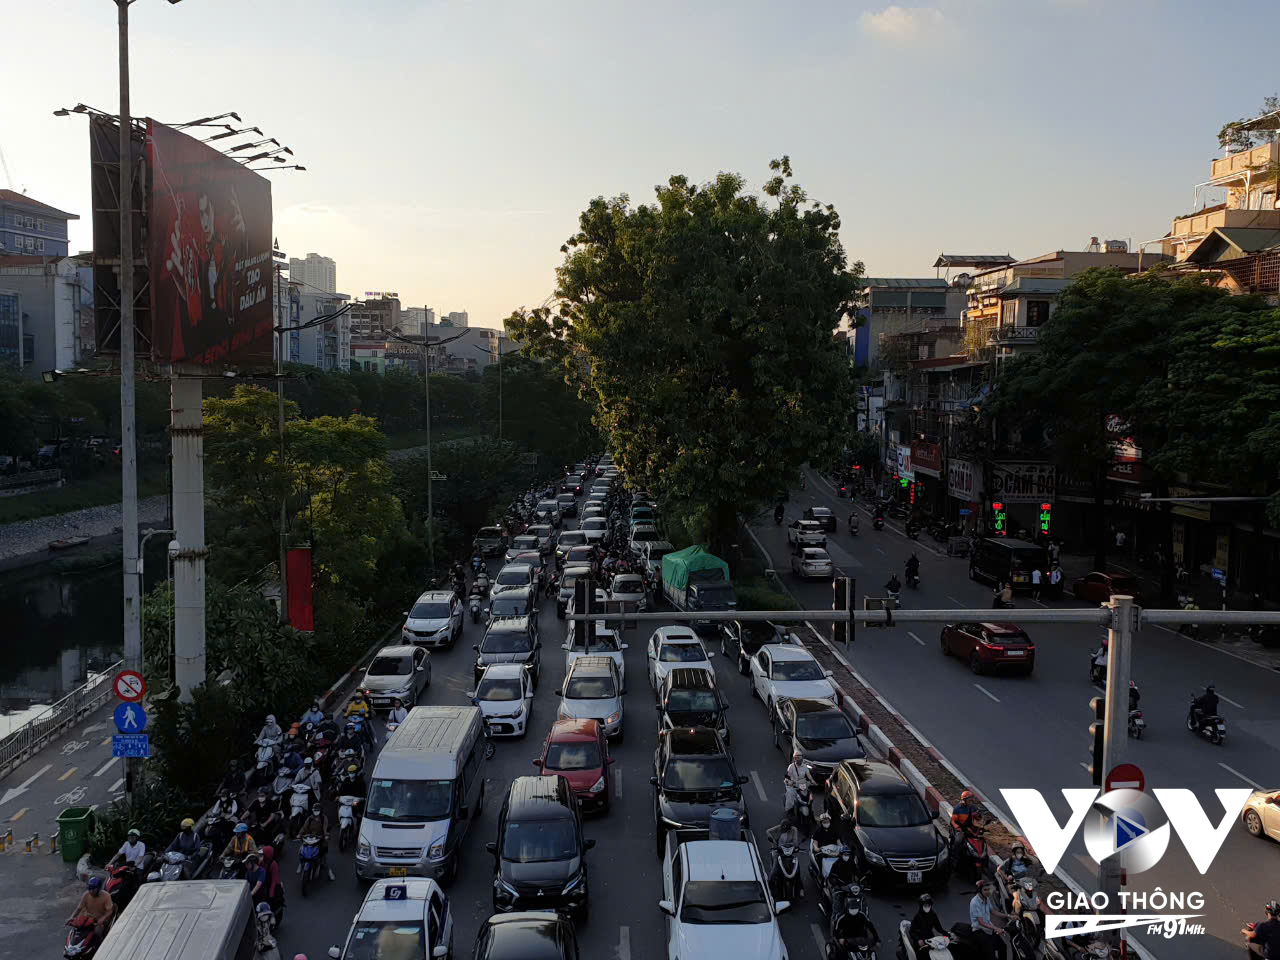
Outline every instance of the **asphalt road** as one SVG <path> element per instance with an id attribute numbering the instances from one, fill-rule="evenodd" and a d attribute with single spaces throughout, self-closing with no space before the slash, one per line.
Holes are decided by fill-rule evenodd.
<path id="1" fill-rule="evenodd" d="M 856 670 L 977 787 L 1000 806 L 1000 788 L 1039 788 L 1062 824 L 1069 811 L 1059 789 L 1088 787 L 1090 699 L 1101 692 L 1088 679 L 1088 655 L 1104 632 L 1101 628 L 1040 623 L 1029 630 L 1038 649 L 1034 676 L 973 676 L 965 664 L 941 655 L 938 624 L 904 624 L 890 628 L 858 628 L 855 644 L 847 655 Z M 1280 780 L 1275 734 L 1280 726 L 1275 674 L 1159 627 L 1147 627 L 1136 636 L 1132 673 L 1141 690 L 1147 732 L 1141 741 L 1130 740 L 1128 760 L 1142 767 L 1148 787 L 1190 787 L 1215 826 L 1223 815 L 1214 788 L 1275 787 Z M 1130 890 L 1200 891 L 1205 895 L 1204 936 L 1138 938 L 1162 960 L 1214 960 L 1241 955 L 1239 931 L 1244 922 L 1262 919 L 1262 902 L 1280 895 L 1280 849 L 1271 841 L 1254 840 L 1237 821 L 1207 875 L 1200 876 L 1180 842 L 1173 842 L 1157 867 L 1128 879 Z M 832 507 L 841 521 L 840 531 L 830 535 L 828 549 L 839 572 L 857 579 L 857 607 L 865 595 L 880 596 L 892 570 L 902 578 L 903 563 L 914 549 L 922 561 L 919 591 L 903 590 L 904 607 L 990 609 L 991 588 L 968 579 L 968 560 L 944 557 L 926 533 L 916 543 L 907 540 L 896 522 L 876 533 L 864 509 L 859 536 L 847 533 L 849 501 L 838 499 L 828 483 L 810 472 L 807 490 L 794 491 L 787 507 L 787 523 L 812 504 Z M 807 609 L 824 608 L 831 603 L 830 583 L 798 581 L 790 572 L 785 530 L 766 517 L 754 529 L 786 584 Z M 1185 726 L 1188 698 L 1209 682 L 1216 683 L 1229 731 L 1224 746 L 1215 746 L 1190 734 Z M 1059 868 L 1092 890 L 1097 869 L 1077 836 Z M 1017 610 L 987 613 L 984 618 L 1017 622 Z M 1027 595 L 1017 594 L 1016 606 L 1035 605 Z M 1061 606 L 1084 606 L 1065 597 Z"/>
<path id="2" fill-rule="evenodd" d="M 665 957 L 663 918 L 656 905 L 661 896 L 661 869 L 654 855 L 653 794 L 649 784 L 657 735 L 652 695 L 645 679 L 644 642 L 655 626 L 627 630 L 628 691 L 624 702 L 624 744 L 613 748 L 616 793 L 612 812 L 588 820 L 586 834 L 598 844 L 588 856 L 591 867 L 591 918 L 578 934 L 581 956 L 624 960 Z M 470 958 L 476 930 L 491 913 L 492 858 L 483 845 L 494 838 L 500 802 L 512 778 L 534 772 L 531 762 L 555 717 L 558 697 L 554 693 L 564 678 L 563 652 L 558 648 L 566 630 L 550 603 L 542 611 L 543 673 L 535 698 L 532 732 L 524 741 L 499 741 L 495 755 L 488 763 L 488 789 L 482 820 L 466 839 L 464 863 L 449 893 L 455 918 L 455 955 Z M 774 746 L 763 706 L 749 696 L 748 683 L 716 652 L 713 659 L 733 707 L 730 716 L 734 756 L 740 771 L 753 779 L 745 788 L 751 819 L 767 863 L 764 831 L 781 817 L 784 758 Z M 355 880 L 352 853 L 338 855 L 335 842 L 329 855 L 338 880 L 316 884 L 306 899 L 301 898 L 292 855 L 284 863 L 288 908 L 280 935 L 282 956 L 303 952 L 313 960 L 323 958 L 330 945 L 341 945 L 366 889 Z M 472 644 L 479 641 L 483 627 L 467 622 L 464 639 L 452 651 L 433 654 L 433 681 L 423 700 L 427 703 L 464 703 L 471 682 Z M 809 897 L 779 919 L 784 938 L 793 960 L 816 960 L 823 955 L 818 942 L 822 917 L 810 888 Z M 915 913 L 915 896 L 873 896 L 872 917 L 891 956 L 899 920 Z M 939 895 L 938 911 L 947 926 L 968 916 L 968 895 L 953 881 L 952 891 Z"/>

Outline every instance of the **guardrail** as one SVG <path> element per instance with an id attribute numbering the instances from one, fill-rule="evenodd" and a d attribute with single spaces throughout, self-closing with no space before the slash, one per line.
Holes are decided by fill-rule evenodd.
<path id="1" fill-rule="evenodd" d="M 38 487 L 60 482 L 62 474 L 60 469 L 55 468 L 28 472 L 0 477 L 0 489 L 5 491 L 22 489 L 28 487 Z"/>
<path id="2" fill-rule="evenodd" d="M 0 777 L 5 776 L 28 757 L 43 747 L 47 741 L 94 710 L 111 696 L 111 678 L 124 665 L 121 659 L 99 673 L 90 676 L 88 680 L 19 728 L 0 740 Z"/>

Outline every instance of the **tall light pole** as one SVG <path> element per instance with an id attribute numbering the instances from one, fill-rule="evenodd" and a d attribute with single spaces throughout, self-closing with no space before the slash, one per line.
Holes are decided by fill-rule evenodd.
<path id="1" fill-rule="evenodd" d="M 498 414 L 498 428 L 499 440 L 503 439 L 503 381 L 501 345 L 499 340 L 497 352 L 497 363 L 499 371 Z M 486 348 L 472 344 L 473 349 L 483 353 L 487 356 L 492 357 L 494 353 Z"/>

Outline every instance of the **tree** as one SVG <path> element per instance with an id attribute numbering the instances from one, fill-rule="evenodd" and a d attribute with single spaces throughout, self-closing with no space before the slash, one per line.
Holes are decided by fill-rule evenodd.
<path id="1" fill-rule="evenodd" d="M 851 315 L 861 263 L 850 266 L 838 237 L 841 221 L 833 206 L 812 202 L 794 182 L 788 157 L 771 163 L 775 175 L 763 189 L 775 203 L 743 192 L 743 177 L 725 172 L 701 187 L 678 175 L 656 190 L 656 204 L 632 207 L 627 196 L 594 199 L 580 216 L 579 230 L 562 248 L 564 262 L 557 268 L 556 306 L 512 314 L 507 328 L 537 356 L 556 358 L 595 409 L 594 420 L 629 478 L 671 502 L 706 503 L 711 548 L 722 553 L 736 538 L 738 518 L 777 494 L 807 458 L 824 463 L 838 449 L 848 427 L 849 381 L 846 359 L 833 345 L 833 330 L 844 315 Z"/>

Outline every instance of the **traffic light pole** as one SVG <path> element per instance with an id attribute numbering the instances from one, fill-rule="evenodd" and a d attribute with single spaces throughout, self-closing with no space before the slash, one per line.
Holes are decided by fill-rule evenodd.
<path id="1" fill-rule="evenodd" d="M 1108 634 L 1108 660 L 1106 681 L 1102 776 L 1104 780 L 1108 773 L 1124 762 L 1128 744 L 1129 686 L 1131 675 L 1132 645 L 1137 611 L 1133 604 L 1133 597 L 1115 595 L 1107 605 L 1112 610 Z M 1111 904 L 1120 904 L 1119 894 L 1124 880 L 1122 859 L 1108 857 L 1099 866 L 1098 891 L 1106 894 Z M 1120 934 L 1117 929 L 1105 935 L 1114 946 L 1119 946 Z"/>

